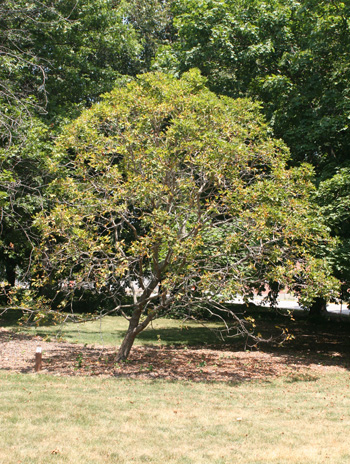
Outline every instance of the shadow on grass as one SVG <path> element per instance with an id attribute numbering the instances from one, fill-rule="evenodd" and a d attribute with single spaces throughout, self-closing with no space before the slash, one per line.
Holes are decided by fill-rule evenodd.
<path id="1" fill-rule="evenodd" d="M 191 327 L 186 326 L 182 328 L 151 328 L 139 334 L 138 340 L 149 343 L 163 343 L 169 345 L 187 345 L 191 346 L 198 345 L 202 346 L 205 345 L 213 345 L 224 343 L 220 336 L 218 329 L 211 329 L 201 326 L 196 327 L 190 326 Z"/>
<path id="2" fill-rule="evenodd" d="M 342 366 L 350 369 L 350 325 L 348 320 L 345 321 L 332 319 L 328 321 L 310 321 L 306 319 L 302 320 L 298 320 L 287 325 L 292 338 L 280 346 L 268 345 L 263 347 L 264 352 L 276 355 L 284 355 L 295 358 L 297 363 L 298 358 L 302 364 L 316 364 Z"/>
<path id="3" fill-rule="evenodd" d="M 220 335 L 209 329 L 202 327 L 193 327 L 186 329 L 172 328 L 147 329 L 139 334 L 135 342 L 137 344 L 147 345 L 151 344 L 166 345 L 174 345 L 201 346 L 201 347 L 214 345 L 219 346 L 224 343 L 228 343 L 228 341 L 223 341 Z M 113 344 L 120 343 L 126 333 L 125 330 L 116 330 L 108 333 L 102 333 L 98 331 L 90 331 L 78 330 L 75 332 L 71 331 L 66 334 L 62 332 L 63 338 L 68 341 L 76 340 L 75 334 L 78 334 L 81 339 L 90 344 L 97 343 L 102 339 L 109 344 Z M 36 334 L 43 337 L 50 335 L 46 329 L 36 329 Z"/>
<path id="4" fill-rule="evenodd" d="M 264 377 L 274 375 L 275 369 L 270 362 L 255 366 L 240 364 L 234 369 L 229 365 L 229 361 L 224 363 L 216 361 L 221 357 L 225 358 L 235 357 L 236 353 L 243 352 L 245 347 L 245 340 L 235 338 L 223 341 L 211 330 L 200 325 L 196 326 L 184 324 L 180 326 L 178 321 L 166 320 L 163 325 L 174 324 L 174 327 L 150 327 L 139 335 L 136 342 L 139 346 L 133 348 L 129 364 L 114 367 L 115 348 L 121 341 L 125 333 L 124 329 L 114 329 L 114 319 L 101 330 L 85 330 L 82 324 L 69 329 L 66 334 L 57 327 L 40 327 L 35 330 L 35 335 L 55 341 L 55 331 L 69 342 L 79 338 L 80 343 L 95 344 L 103 344 L 105 348 L 82 347 L 56 343 L 57 354 L 53 354 L 51 362 L 55 369 L 61 369 L 58 364 L 63 363 L 62 370 L 67 370 L 69 365 L 70 372 L 89 375 L 103 372 L 104 364 L 100 364 L 99 357 L 102 351 L 108 357 L 105 370 L 123 376 L 142 376 L 160 371 L 160 376 L 169 379 L 174 378 L 187 379 L 202 378 L 208 382 L 211 378 L 207 371 L 212 364 L 221 369 L 219 377 L 227 381 L 254 377 L 255 368 L 263 372 Z M 293 336 L 282 344 L 264 344 L 249 347 L 250 351 L 268 354 L 270 360 L 275 359 L 276 366 L 284 365 L 305 367 L 317 364 L 328 366 L 337 366 L 350 369 L 350 320 L 335 319 L 312 321 L 302 314 L 295 315 L 294 319 L 276 314 L 259 312 L 258 329 L 264 336 L 279 335 L 283 329 Z M 5 343 L 11 336 L 11 340 L 31 340 L 34 336 L 6 332 L 0 342 Z M 15 318 L 10 318 L 0 324 L 13 329 Z M 298 375 L 290 381 L 308 381 L 305 377 Z M 192 366 L 189 371 L 186 366 Z"/>
<path id="5" fill-rule="evenodd" d="M 0 312 L 1 316 L 0 317 L 0 327 L 14 327 L 18 326 L 18 322 L 23 315 L 23 311 L 11 309 L 6 311 L 4 307 L 0 308 Z"/>

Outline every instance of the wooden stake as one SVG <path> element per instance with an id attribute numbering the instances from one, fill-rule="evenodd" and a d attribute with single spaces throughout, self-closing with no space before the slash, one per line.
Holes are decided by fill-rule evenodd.
<path id="1" fill-rule="evenodd" d="M 42 349 L 39 345 L 36 349 L 35 362 L 35 372 L 39 372 L 41 370 L 42 366 Z"/>

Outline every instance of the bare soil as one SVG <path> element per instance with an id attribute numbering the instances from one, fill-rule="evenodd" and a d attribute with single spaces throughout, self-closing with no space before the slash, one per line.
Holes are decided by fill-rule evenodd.
<path id="1" fill-rule="evenodd" d="M 48 342 L 40 338 L 17 333 L 0 327 L 0 369 L 24 373 L 34 372 L 36 347 L 42 346 L 42 372 L 63 376 L 113 376 L 129 378 L 205 381 L 240 382 L 250 380 L 275 378 L 284 374 L 292 378 L 309 376 L 317 378 L 317 373 L 350 369 L 350 348 L 349 325 L 333 324 L 323 327 L 313 325 L 300 327 L 300 325 L 293 328 L 295 338 L 281 346 L 266 345 L 246 351 L 242 351 L 242 346 L 225 346 L 205 348 L 180 346 L 169 347 L 163 346 L 135 346 L 127 362 L 115 363 L 116 348 L 80 345 L 54 341 Z"/>

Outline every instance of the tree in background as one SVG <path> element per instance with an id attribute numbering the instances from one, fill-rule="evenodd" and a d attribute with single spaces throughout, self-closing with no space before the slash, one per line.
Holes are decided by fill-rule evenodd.
<path id="1" fill-rule="evenodd" d="M 175 32 L 172 23 L 172 14 L 171 7 L 173 0 L 122 0 L 118 5 L 118 10 L 123 17 L 124 22 L 128 24 L 132 27 L 136 34 L 141 48 L 139 54 L 137 68 L 138 73 L 149 71 L 159 48 L 159 47 L 172 44 L 175 39 Z"/>
<path id="2" fill-rule="evenodd" d="M 30 2 L 21 1 L 13 2 L 6 0 L 2 6 L 0 46 L 3 73 L 0 78 L 4 96 L 16 107 L 21 107 L 29 100 L 45 108 L 45 112 L 50 122 L 59 115 L 67 118 L 77 104 L 78 110 L 98 99 L 99 95 L 111 89 L 115 80 L 122 75 L 133 75 L 139 71 L 139 57 L 142 47 L 132 25 L 125 21 L 123 11 L 111 0 L 82 0 L 77 2 L 73 0 L 45 1 L 41 2 L 34 0 Z M 34 113 L 29 106 L 26 113 Z"/>
<path id="3" fill-rule="evenodd" d="M 19 274 L 27 271 L 33 246 L 34 232 L 32 228 L 32 216 L 42 208 L 45 202 L 42 194 L 44 186 L 47 181 L 45 166 L 49 160 L 50 152 L 50 139 L 46 125 L 41 121 L 47 114 L 47 96 L 46 85 L 49 61 L 37 52 L 46 45 L 36 43 L 35 31 L 53 29 L 66 20 L 57 10 L 48 3 L 17 1 L 19 2 L 3 1 L 0 6 L 0 151 L 0 211 L 1 215 L 0 230 L 0 276 L 9 301 L 9 290 L 14 286 Z"/>
<path id="4" fill-rule="evenodd" d="M 177 38 L 171 45 L 161 47 L 155 62 L 155 67 L 181 73 L 194 66 L 199 68 L 208 79 L 209 87 L 217 93 L 232 96 L 250 96 L 263 102 L 263 110 L 277 137 L 281 137 L 291 149 L 293 163 L 311 161 L 319 171 L 326 163 L 338 166 L 348 159 L 349 133 L 349 95 L 350 27 L 348 19 L 350 15 L 350 5 L 346 2 L 304 0 L 300 2 L 293 0 L 284 1 L 240 0 L 204 0 L 198 3 L 193 0 L 182 0 L 173 4 L 173 25 Z"/>
<path id="5" fill-rule="evenodd" d="M 317 200 L 320 207 L 320 211 L 333 236 L 337 238 L 337 246 L 327 253 L 333 267 L 335 276 L 342 282 L 342 299 L 348 301 L 350 298 L 349 292 L 350 284 L 350 268 L 349 264 L 350 246 L 350 168 L 342 168 L 332 177 L 322 182 L 319 187 L 317 193 Z"/>
<path id="6" fill-rule="evenodd" d="M 25 142 L 13 144 L 5 148 L 0 148 L 0 162 L 1 166 L 0 183 L 0 276 L 1 280 L 6 282 L 5 289 L 8 297 L 8 291 L 15 285 L 17 279 L 29 281 L 28 267 L 30 263 L 30 259 L 37 236 L 36 232 L 32 226 L 33 216 L 39 211 L 48 206 L 48 199 L 43 194 L 44 187 L 51 179 L 49 171 L 50 158 L 49 156 L 52 149 L 52 142 L 49 137 L 47 127 L 37 119 L 33 118 L 27 121 L 27 126 L 21 121 L 22 130 L 26 132 L 26 138 Z"/>
<path id="7" fill-rule="evenodd" d="M 272 139 L 256 104 L 246 99 L 238 100 L 217 96 L 205 88 L 205 80 L 195 69 L 179 79 L 160 73 L 143 75 L 125 87 L 117 87 L 65 129 L 57 145 L 56 160 L 63 168 L 57 168 L 57 180 L 51 185 L 51 192 L 56 195 L 56 204 L 50 214 L 40 215 L 36 225 L 41 228 L 43 240 L 38 254 L 37 273 L 39 287 L 49 282 L 59 290 L 70 281 L 72 293 L 77 289 L 91 288 L 114 301 L 114 310 L 128 317 L 129 326 L 117 358 L 126 360 L 136 336 L 155 318 L 178 310 L 191 312 L 199 309 L 222 316 L 228 310 L 239 334 L 245 330 L 244 323 L 223 304 L 237 293 L 246 294 L 256 287 L 272 281 L 299 290 L 305 301 L 330 293 L 334 284 L 324 263 L 311 257 L 312 249 L 327 240 L 315 209 L 309 202 L 312 174 L 308 166 L 286 170 L 288 151 L 282 142 Z"/>
<path id="8" fill-rule="evenodd" d="M 43 112 L 46 101 L 45 90 L 46 73 L 45 64 L 35 52 L 35 46 L 32 32 L 33 26 L 39 28 L 41 24 L 41 9 L 39 2 L 30 3 L 21 1 L 16 2 L 5 1 L 0 4 L 0 126 L 0 134 L 1 146 L 6 146 L 24 138 L 24 133 L 20 131 L 22 123 L 28 128 L 27 123 L 35 113 L 39 111 Z M 45 9 L 50 15 L 52 21 L 53 11 Z"/>

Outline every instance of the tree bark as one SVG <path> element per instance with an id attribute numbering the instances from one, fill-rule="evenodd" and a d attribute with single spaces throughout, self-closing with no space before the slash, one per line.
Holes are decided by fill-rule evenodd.
<path id="1" fill-rule="evenodd" d="M 128 357 L 130 353 L 132 347 L 137 334 L 134 330 L 130 330 L 130 326 L 128 330 L 128 331 L 118 351 L 116 358 L 116 362 L 125 361 Z"/>
<path id="2" fill-rule="evenodd" d="M 14 287 L 15 286 L 16 276 L 16 265 L 14 261 L 9 259 L 9 260 L 6 261 L 6 277 L 10 287 Z"/>
<path id="3" fill-rule="evenodd" d="M 135 339 L 137 335 L 142 329 L 137 331 L 139 324 L 140 319 L 142 312 L 142 306 L 136 305 L 131 318 L 129 321 L 129 326 L 127 332 L 117 353 L 116 362 L 125 361 L 127 358 L 133 345 Z"/>
<path id="4" fill-rule="evenodd" d="M 316 297 L 312 305 L 310 307 L 310 313 L 309 313 L 311 317 L 320 317 L 325 314 L 327 313 L 326 301 L 325 299 L 321 297 Z"/>
<path id="5" fill-rule="evenodd" d="M 136 336 L 145 329 L 154 318 L 154 315 L 150 314 L 140 324 L 140 320 L 142 312 L 142 307 L 138 307 L 134 311 L 132 317 L 129 322 L 129 326 L 126 334 L 118 351 L 116 358 L 116 362 L 125 361 L 128 357 Z"/>
<path id="6" fill-rule="evenodd" d="M 129 326 L 127 332 L 121 345 L 118 351 L 116 358 L 116 362 L 125 361 L 128 357 L 136 336 L 145 329 L 155 316 L 150 313 L 146 316 L 144 320 L 140 323 L 140 319 L 145 307 L 145 303 L 159 283 L 159 279 L 153 279 L 149 284 L 144 290 L 142 295 L 137 303 L 136 293 L 134 291 L 134 300 L 135 304 L 132 316 L 129 322 Z"/>

